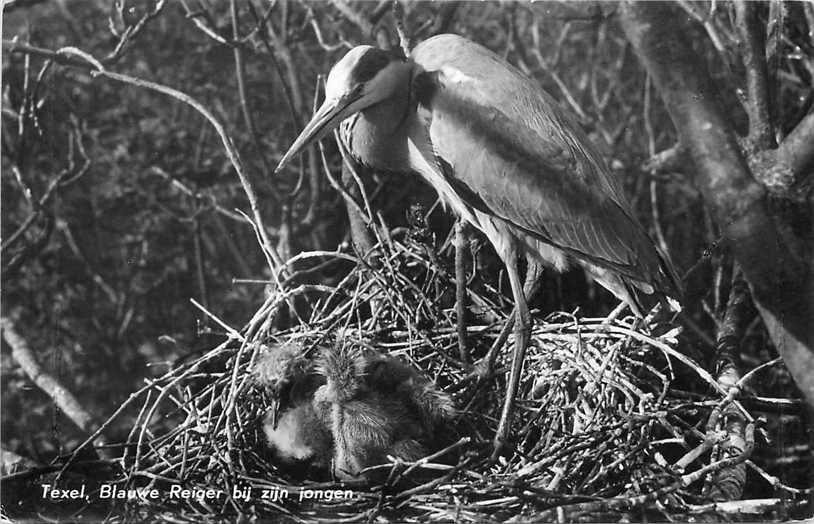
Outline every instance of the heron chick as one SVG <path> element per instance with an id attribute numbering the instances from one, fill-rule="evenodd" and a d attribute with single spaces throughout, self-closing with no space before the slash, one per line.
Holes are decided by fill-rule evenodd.
<path id="1" fill-rule="evenodd" d="M 255 382 L 265 388 L 272 402 L 263 420 L 262 426 L 268 445 L 283 464 L 306 464 L 314 468 L 327 470 L 333 453 L 332 437 L 327 413 L 318 411 L 313 402 L 314 393 L 322 382 L 322 378 L 317 374 L 311 361 L 305 355 L 304 349 L 300 344 L 288 343 L 267 348 L 261 353 L 253 369 Z"/>
<path id="2" fill-rule="evenodd" d="M 454 413 L 451 400 L 415 371 L 394 358 L 366 351 L 355 345 L 345 344 L 323 349 L 317 368 L 325 379 L 325 384 L 319 387 L 314 396 L 315 410 L 329 412 L 334 445 L 333 471 L 338 479 L 358 478 L 366 467 L 387 463 L 388 455 L 404 461 L 415 461 L 427 455 L 429 450 L 437 444 L 437 431 Z"/>

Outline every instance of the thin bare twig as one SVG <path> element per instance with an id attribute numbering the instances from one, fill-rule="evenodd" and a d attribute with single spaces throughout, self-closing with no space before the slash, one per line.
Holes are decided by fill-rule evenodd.
<path id="1" fill-rule="evenodd" d="M 262 246 L 269 265 L 272 270 L 282 265 L 282 261 L 271 242 L 263 222 L 258 200 L 255 190 L 244 169 L 242 160 L 223 124 L 207 109 L 199 102 L 190 96 L 172 88 L 153 82 L 118 73 L 111 72 L 104 69 L 100 63 L 88 54 L 74 48 L 63 48 L 53 51 L 20 44 L 14 41 L 3 40 L 3 48 L 12 53 L 19 53 L 30 54 L 55 59 L 58 63 L 61 57 L 70 57 L 70 65 L 79 65 L 90 70 L 91 76 L 105 78 L 126 84 L 149 89 L 169 96 L 190 106 L 203 116 L 214 128 L 220 138 L 229 159 L 236 171 L 249 201 L 254 220 L 257 224 L 262 241 Z"/>

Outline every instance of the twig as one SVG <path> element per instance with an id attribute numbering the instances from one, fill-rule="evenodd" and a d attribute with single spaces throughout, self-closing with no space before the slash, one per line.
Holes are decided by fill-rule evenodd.
<path id="1" fill-rule="evenodd" d="M 282 261 L 273 246 L 263 222 L 255 190 L 244 170 L 242 160 L 223 124 L 208 110 L 199 102 L 190 96 L 167 86 L 122 74 L 106 71 L 100 63 L 82 51 L 71 48 L 63 48 L 56 51 L 51 51 L 17 43 L 13 41 L 3 40 L 3 47 L 12 53 L 32 54 L 54 59 L 58 62 L 64 57 L 70 57 L 70 65 L 80 65 L 91 70 L 91 77 L 102 77 L 126 84 L 149 89 L 169 96 L 190 106 L 203 116 L 214 128 L 220 138 L 229 159 L 236 171 L 249 201 L 254 220 L 258 226 L 264 252 L 269 258 L 269 264 L 272 271 L 281 265 Z M 80 57 L 85 62 L 76 62 L 73 57 Z"/>
<path id="2" fill-rule="evenodd" d="M 251 113 L 248 103 L 248 98 L 244 79 L 245 71 L 241 46 L 237 45 L 232 46 L 235 65 L 235 74 L 237 81 L 239 101 L 241 110 L 246 127 L 256 151 L 264 166 L 266 175 L 273 174 L 273 169 L 267 159 L 263 149 L 260 143 L 259 138 Z M 240 38 L 239 33 L 236 0 L 230 0 L 230 14 L 232 22 L 233 40 L 237 42 Z M 279 199 L 273 192 L 269 195 L 274 199 L 274 204 L 279 204 Z"/>
<path id="3" fill-rule="evenodd" d="M 365 15 L 357 11 L 344 0 L 331 0 L 331 4 L 348 20 L 357 26 L 363 34 L 365 38 L 372 38 L 374 26 Z"/>
<path id="4" fill-rule="evenodd" d="M 399 44 L 403 54 L 406 58 L 410 56 L 411 47 L 409 38 L 406 27 L 404 7 L 400 0 L 393 0 L 393 14 L 396 25 L 396 29 L 399 39 Z"/>

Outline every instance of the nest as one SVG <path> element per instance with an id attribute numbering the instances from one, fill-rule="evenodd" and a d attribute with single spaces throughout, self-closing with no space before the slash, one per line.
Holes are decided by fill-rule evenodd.
<path id="1" fill-rule="evenodd" d="M 513 445 L 508 457 L 490 464 L 491 443 L 499 418 L 512 339 L 497 361 L 498 371 L 491 379 L 478 381 L 458 359 L 456 325 L 453 318 L 454 280 L 430 247 L 408 236 L 381 241 L 369 264 L 348 253 L 303 253 L 288 262 L 288 279 L 267 296 L 263 305 L 241 331 L 225 325 L 231 339 L 151 382 L 128 402 L 142 404 L 123 459 L 122 487 L 156 487 L 163 497 L 128 501 L 123 516 L 194 522 L 223 515 L 300 520 L 492 520 L 629 521 L 729 515 L 746 511 L 763 518 L 783 516 L 777 506 L 725 503 L 727 483 L 742 482 L 754 438 L 754 420 L 706 371 L 676 349 L 678 331 L 671 324 L 623 319 L 582 318 L 564 312 L 536 318 L 513 422 Z M 384 484 L 342 483 L 281 468 L 266 451 L 260 424 L 269 401 L 252 380 L 252 366 L 265 346 L 294 342 L 315 350 L 340 336 L 395 356 L 415 366 L 453 397 L 460 412 L 451 444 L 415 464 L 393 460 Z M 503 294 L 485 284 L 470 286 L 471 319 L 467 340 L 474 358 L 485 356 L 511 311 Z M 739 425 L 739 448 L 723 436 L 735 420 Z M 337 274 L 337 265 L 349 266 L 342 279 L 326 285 L 323 273 Z M 188 497 L 170 497 L 172 487 L 193 490 Z M 283 331 L 274 328 L 286 313 L 291 327 Z M 220 491 L 220 496 L 207 497 L 205 490 Z"/>

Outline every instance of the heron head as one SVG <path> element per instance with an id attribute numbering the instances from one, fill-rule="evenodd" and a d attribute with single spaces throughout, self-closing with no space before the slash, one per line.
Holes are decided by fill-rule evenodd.
<path id="1" fill-rule="evenodd" d="M 345 119 L 394 95 L 400 87 L 409 80 L 410 65 L 402 56 L 367 45 L 352 48 L 331 70 L 325 83 L 325 100 L 285 154 L 275 170 L 279 171 L 294 157 L 311 143 L 324 137 L 339 125 Z"/>

